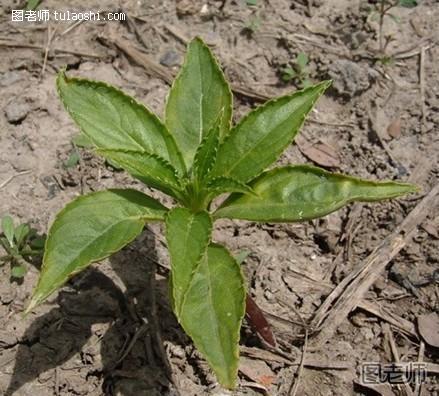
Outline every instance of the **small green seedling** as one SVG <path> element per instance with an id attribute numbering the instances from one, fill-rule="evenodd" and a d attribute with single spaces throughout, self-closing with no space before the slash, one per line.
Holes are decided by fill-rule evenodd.
<path id="1" fill-rule="evenodd" d="M 19 279 L 23 278 L 27 271 L 27 266 L 26 261 L 30 261 L 32 256 L 43 256 L 44 242 L 44 237 L 38 235 L 35 229 L 30 228 L 28 224 L 21 224 L 15 227 L 13 220 L 10 216 L 6 215 L 2 219 L 1 223 L 3 236 L 0 239 L 0 244 L 7 254 L 4 256 L 0 257 L 0 261 L 2 264 L 9 262 L 11 266 L 11 277 Z"/>
<path id="2" fill-rule="evenodd" d="M 71 151 L 67 160 L 63 164 L 66 169 L 68 169 L 76 167 L 80 161 L 80 155 L 75 146 L 72 151 Z"/>
<path id="3" fill-rule="evenodd" d="M 384 21 L 386 16 L 398 23 L 400 22 L 399 18 L 391 12 L 393 8 L 399 6 L 407 8 L 412 8 L 418 6 L 418 0 L 381 0 L 376 3 L 375 10 L 371 14 L 371 18 L 377 17 L 379 25 L 378 37 L 379 47 L 380 61 L 384 64 L 389 64 L 393 62 L 392 58 L 386 54 L 386 50 L 390 42 L 391 42 L 395 39 L 390 35 L 384 36 L 383 31 Z"/>
<path id="4" fill-rule="evenodd" d="M 129 189 L 113 189 L 95 192 L 76 198 L 57 215 L 48 233 L 40 277 L 27 311 L 34 309 L 75 274 L 121 249 L 141 233 L 146 223 L 155 221 L 164 222 L 171 263 L 170 290 L 172 308 L 179 322 L 208 362 L 222 385 L 228 388 L 235 387 L 238 369 L 240 328 L 245 313 L 246 283 L 239 264 L 224 246 L 212 241 L 212 231 L 215 220 L 227 218 L 263 222 L 297 222 L 322 217 L 353 201 L 375 201 L 399 196 L 416 190 L 415 186 L 403 183 L 367 181 L 306 165 L 272 166 L 290 144 L 317 100 L 331 84 L 328 80 L 296 92 L 271 100 L 247 114 L 238 124 L 232 126 L 232 94 L 221 69 L 207 46 L 198 37 L 189 44 L 184 64 L 169 93 L 163 121 L 134 99 L 106 83 L 71 77 L 61 72 L 57 79 L 58 93 L 66 109 L 85 135 L 94 143 L 96 153 L 113 162 L 147 185 L 174 198 L 175 206 L 168 207 L 140 191 Z M 224 194 L 231 194 L 224 200 L 215 199 Z"/>
<path id="5" fill-rule="evenodd" d="M 309 78 L 309 60 L 308 56 L 304 53 L 300 52 L 297 56 L 293 65 L 283 68 L 281 72 L 282 73 L 281 77 L 284 82 L 296 81 L 301 88 L 307 88 L 313 84 Z"/>
<path id="6" fill-rule="evenodd" d="M 25 10 L 31 11 L 34 10 L 40 5 L 41 1 L 42 0 L 27 0 L 26 3 Z"/>

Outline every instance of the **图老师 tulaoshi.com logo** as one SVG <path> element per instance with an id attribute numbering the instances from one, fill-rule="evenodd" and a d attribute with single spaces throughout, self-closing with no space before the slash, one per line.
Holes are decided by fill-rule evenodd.
<path id="1" fill-rule="evenodd" d="M 26 10 L 21 9 L 19 10 L 11 10 L 11 22 L 38 22 L 61 21 L 69 22 L 86 21 L 126 21 L 126 14 L 122 12 L 83 11 L 73 11 L 67 10 L 63 11 L 43 9 L 37 10 Z"/>
<path id="2" fill-rule="evenodd" d="M 383 384 L 385 383 L 393 385 L 402 384 L 420 384 L 426 381 L 427 369 L 425 362 L 403 362 L 395 363 L 363 362 L 360 367 L 361 369 L 361 383 L 365 385 L 376 384 Z"/>

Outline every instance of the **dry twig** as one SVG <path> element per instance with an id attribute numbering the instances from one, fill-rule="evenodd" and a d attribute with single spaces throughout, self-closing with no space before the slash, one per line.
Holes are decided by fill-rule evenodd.
<path id="1" fill-rule="evenodd" d="M 396 344 L 393 335 L 392 331 L 390 327 L 386 322 L 383 326 L 384 334 L 385 334 L 390 346 L 394 360 L 396 363 L 400 363 L 400 359 Z M 414 396 L 413 392 L 410 387 L 408 383 L 404 382 L 402 390 L 402 393 L 406 396 Z M 397 388 L 400 388 L 399 384 Z"/>
<path id="2" fill-rule="evenodd" d="M 0 189 L 4 188 L 7 184 L 8 184 L 15 178 L 19 176 L 20 176 L 31 173 L 31 170 L 24 170 L 26 171 L 22 171 L 10 176 L 4 181 L 0 184 Z"/>
<path id="3" fill-rule="evenodd" d="M 41 79 L 44 75 L 46 68 L 47 64 L 48 56 L 52 42 L 56 34 L 57 28 L 56 26 L 52 32 L 51 27 L 49 23 L 47 30 L 47 42 L 44 51 L 44 55 L 42 68 L 40 73 L 40 77 Z"/>
<path id="4" fill-rule="evenodd" d="M 420 51 L 419 74 L 420 93 L 421 99 L 421 132 L 424 133 L 425 131 L 426 114 L 425 93 L 425 59 L 426 47 L 422 47 Z"/>
<path id="5" fill-rule="evenodd" d="M 369 300 L 362 300 L 357 307 L 365 311 L 370 313 L 394 326 L 411 337 L 418 338 L 418 334 L 416 331 L 415 325 L 411 322 L 393 313 L 386 309 L 377 302 Z"/>
<path id="6" fill-rule="evenodd" d="M 79 20 L 75 22 L 74 22 L 61 33 L 58 35 L 61 37 L 65 35 L 70 32 L 84 22 L 86 20 L 82 19 L 84 20 Z"/>
<path id="7" fill-rule="evenodd" d="M 104 45 L 116 47 L 134 62 L 139 66 L 143 67 L 148 74 L 154 77 L 164 80 L 167 84 L 171 85 L 174 78 L 174 73 L 156 62 L 147 55 L 136 48 L 129 42 L 119 37 L 114 37 L 108 36 L 106 37 L 102 36 L 98 38 Z M 249 88 L 232 85 L 232 90 L 235 94 L 249 98 L 256 101 L 265 101 L 270 98 L 266 95 L 256 92 Z"/>
<path id="8" fill-rule="evenodd" d="M 118 360 L 114 363 L 112 364 L 108 370 L 108 371 L 112 371 L 113 370 L 122 363 L 131 351 L 140 337 L 141 336 L 145 333 L 148 328 L 148 322 L 145 320 L 143 324 L 138 328 L 131 339 L 126 348 L 124 348 L 122 353 Z"/>
<path id="9" fill-rule="evenodd" d="M 402 333 L 414 338 L 418 339 L 418 334 L 413 323 L 399 316 L 392 312 L 387 308 L 383 306 L 378 302 L 373 300 L 363 299 L 358 303 L 357 308 L 361 309 L 369 313 L 399 329 Z M 319 289 L 323 295 L 330 295 L 334 289 L 333 286 L 325 281 L 326 278 L 320 281 L 307 277 L 303 276 L 303 274 L 297 273 L 301 276 L 297 278 L 299 282 L 308 282 L 312 284 L 313 288 Z M 303 326 L 303 322 L 294 321 L 291 319 L 286 319 L 265 311 L 264 310 L 265 315 L 275 320 L 288 326 L 294 325 L 299 326 Z M 282 305 L 286 306 L 290 310 L 290 304 L 287 304 L 278 298 L 276 300 Z M 309 327 L 314 331 L 319 330 Z"/>
<path id="10" fill-rule="evenodd" d="M 25 43 L 13 42 L 4 42 L 0 41 L 0 47 L 15 48 L 24 48 L 36 50 L 40 51 L 45 49 L 45 46 Z M 78 56 L 101 59 L 105 57 L 100 55 L 95 54 L 76 51 L 57 48 L 54 48 L 51 50 L 55 53 L 61 53 L 73 55 Z"/>
<path id="11" fill-rule="evenodd" d="M 421 339 L 418 355 L 418 362 L 422 362 L 424 360 L 425 344 Z M 417 396 L 421 396 L 422 394 L 422 383 L 418 383 L 418 382 L 415 384 L 414 393 Z"/>
<path id="12" fill-rule="evenodd" d="M 351 311 L 357 307 L 367 291 L 380 275 L 387 265 L 409 241 L 416 230 L 416 227 L 423 222 L 427 215 L 431 212 L 432 208 L 439 204 L 439 185 L 436 185 L 410 213 L 400 225 L 377 246 L 361 266 L 344 278 L 328 297 L 318 310 L 312 322 L 312 327 L 322 329 L 318 335 L 312 340 L 313 347 L 320 346 L 332 337 L 337 328 L 346 318 Z"/>
<path id="13" fill-rule="evenodd" d="M 306 356 L 307 347 L 308 341 L 308 331 L 309 330 L 305 329 L 305 338 L 303 346 L 303 349 L 300 362 L 295 379 L 291 385 L 289 392 L 289 396 L 295 396 L 299 387 L 300 383 L 300 380 L 303 372 Z"/>

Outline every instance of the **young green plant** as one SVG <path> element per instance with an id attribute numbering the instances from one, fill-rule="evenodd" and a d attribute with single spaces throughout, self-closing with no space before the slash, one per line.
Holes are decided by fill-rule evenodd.
<path id="1" fill-rule="evenodd" d="M 57 88 L 63 104 L 83 133 L 94 145 L 97 153 L 125 170 L 142 182 L 174 198 L 175 206 L 170 208 L 140 191 L 129 189 L 113 189 L 95 192 L 75 199 L 58 214 L 49 230 L 41 274 L 27 311 L 32 310 L 75 274 L 121 249 L 141 233 L 147 222 L 164 221 L 171 262 L 170 290 L 172 307 L 179 322 L 209 363 L 223 387 L 232 388 L 236 385 L 239 354 L 238 346 L 241 323 L 245 313 L 246 283 L 239 264 L 227 248 L 211 240 L 214 220 L 225 218 L 265 222 L 290 222 L 305 221 L 326 215 L 353 201 L 375 201 L 399 196 L 416 190 L 413 185 L 394 182 L 367 181 L 305 165 L 289 165 L 268 169 L 292 141 L 317 100 L 331 83 L 325 81 L 297 92 L 271 100 L 250 112 L 237 124 L 232 127 L 232 93 L 218 64 L 202 39 L 196 38 L 189 45 L 184 64 L 169 93 L 163 121 L 141 104 L 119 90 L 105 83 L 70 77 L 61 71 L 57 80 Z M 225 201 L 211 205 L 215 198 L 225 193 L 231 193 Z"/>
<path id="2" fill-rule="evenodd" d="M 288 82 L 294 80 L 298 83 L 301 88 L 307 88 L 313 84 L 309 78 L 309 58 L 304 52 L 300 52 L 297 56 L 293 65 L 285 67 L 281 71 L 281 77 L 284 82 Z"/>
<path id="3" fill-rule="evenodd" d="M 386 54 L 386 50 L 389 43 L 394 39 L 391 35 L 387 36 L 384 36 L 383 31 L 385 17 L 388 16 L 395 21 L 399 23 L 399 18 L 391 12 L 392 8 L 399 6 L 407 8 L 412 8 L 418 6 L 418 0 L 379 0 L 375 6 L 375 11 L 371 13 L 371 17 L 378 16 L 379 23 L 378 32 L 379 53 L 381 57 L 380 61 L 385 64 L 390 63 L 394 60 Z"/>
<path id="4" fill-rule="evenodd" d="M 3 235 L 0 239 L 0 246 L 2 246 L 6 253 L 6 255 L 0 257 L 0 263 L 3 264 L 9 262 L 11 266 L 11 277 L 19 279 L 23 278 L 27 271 L 27 266 L 26 261 L 30 262 L 33 257 L 43 255 L 43 250 L 45 237 L 38 235 L 36 230 L 32 228 L 27 224 L 23 223 L 15 227 L 13 219 L 9 215 L 5 215 L 1 221 L 2 231 Z"/>

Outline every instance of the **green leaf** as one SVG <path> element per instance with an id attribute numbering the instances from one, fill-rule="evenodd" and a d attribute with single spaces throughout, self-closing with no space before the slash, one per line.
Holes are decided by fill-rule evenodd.
<path id="1" fill-rule="evenodd" d="M 202 181 L 208 174 L 212 168 L 215 162 L 218 148 L 219 144 L 219 138 L 220 128 L 218 124 L 213 127 L 203 139 L 198 148 L 195 155 L 194 162 L 194 171 L 195 175 L 199 181 Z"/>
<path id="2" fill-rule="evenodd" d="M 2 218 L 2 228 L 3 232 L 11 247 L 14 245 L 14 228 L 13 219 L 8 215 L 7 215 Z"/>
<path id="3" fill-rule="evenodd" d="M 243 183 L 237 180 L 231 178 L 221 177 L 216 177 L 208 181 L 206 186 L 208 191 L 212 193 L 211 196 L 216 196 L 221 194 L 226 193 L 238 192 L 246 194 L 255 194 L 254 190 L 250 187 Z"/>
<path id="4" fill-rule="evenodd" d="M 418 1 L 416 0 L 399 0 L 399 5 L 403 7 L 410 8 L 416 7 L 418 5 Z"/>
<path id="5" fill-rule="evenodd" d="M 307 55 L 303 52 L 301 52 L 297 55 L 296 62 L 297 66 L 299 67 L 301 71 L 304 71 L 305 67 L 306 68 L 309 61 L 309 59 Z"/>
<path id="6" fill-rule="evenodd" d="M 72 143 L 78 147 L 87 148 L 92 148 L 95 146 L 94 145 L 91 139 L 86 136 L 85 134 L 81 133 L 79 133 L 72 138 Z"/>
<path id="7" fill-rule="evenodd" d="M 167 100 L 165 121 L 166 125 L 175 138 L 183 155 L 187 168 L 191 167 L 196 150 L 203 138 L 214 125 L 221 113 L 220 126 L 220 135 L 221 139 L 227 134 L 230 128 L 232 108 L 232 97 L 230 89 L 218 64 L 207 46 L 198 37 L 190 42 L 184 64 L 172 87 Z"/>
<path id="8" fill-rule="evenodd" d="M 246 260 L 249 255 L 250 255 L 251 251 L 247 250 L 243 250 L 239 252 L 234 256 L 235 261 L 240 265 Z"/>
<path id="9" fill-rule="evenodd" d="M 41 0 L 27 0 L 25 9 L 31 11 L 31 10 L 35 10 L 41 2 Z"/>
<path id="10" fill-rule="evenodd" d="M 307 88 L 311 86 L 312 85 L 312 81 L 310 79 L 306 78 L 304 78 L 301 82 L 302 87 Z"/>
<path id="11" fill-rule="evenodd" d="M 73 275 L 83 270 L 91 263 L 101 260 L 119 250 L 139 235 L 146 221 L 163 220 L 167 209 L 157 201 L 140 192 L 128 189 L 124 190 L 115 189 L 92 193 L 78 198 L 69 203 L 57 216 L 48 233 L 42 267 L 38 283 L 29 306 L 26 311 L 27 313 L 43 301 L 53 292 L 63 285 Z"/>
<path id="12" fill-rule="evenodd" d="M 23 265 L 16 265 L 12 267 L 11 272 L 11 276 L 14 278 L 23 278 L 25 275 L 27 271 L 27 268 Z"/>
<path id="13" fill-rule="evenodd" d="M 237 375 L 239 356 L 238 346 L 240 329 L 245 310 L 245 298 L 246 294 L 243 277 L 239 265 L 225 248 L 214 243 L 208 246 L 207 252 L 193 273 L 190 285 L 181 308 L 180 321 L 183 328 L 192 339 L 198 350 L 203 354 L 215 373 L 219 381 L 224 387 L 232 389 L 235 385 Z"/>
<path id="14" fill-rule="evenodd" d="M 170 163 L 181 173 L 185 173 L 181 155 L 172 136 L 158 118 L 144 106 L 119 90 L 104 83 L 83 79 L 68 77 L 62 72 L 58 75 L 57 82 L 58 93 L 65 107 L 80 128 L 82 133 L 88 137 L 98 149 L 145 151 L 163 158 Z"/>
<path id="15" fill-rule="evenodd" d="M 206 212 L 193 213 L 184 208 L 175 208 L 168 212 L 166 219 L 166 236 L 171 259 L 172 291 L 174 311 L 179 320 L 181 317 L 181 309 L 194 272 L 205 252 L 210 241 L 212 226 L 210 215 Z"/>
<path id="16" fill-rule="evenodd" d="M 97 150 L 97 152 L 110 161 L 118 164 L 136 178 L 150 186 L 158 189 L 172 196 L 178 196 L 178 192 L 182 189 L 177 175 L 177 171 L 164 159 L 155 155 L 140 151 L 116 150 Z"/>
<path id="17" fill-rule="evenodd" d="M 64 164 L 65 168 L 72 168 L 76 166 L 79 162 L 80 158 L 79 154 L 75 148 L 70 154 L 68 159 L 67 160 Z"/>
<path id="18" fill-rule="evenodd" d="M 27 236 L 28 236 L 30 232 L 30 228 L 28 224 L 21 224 L 15 228 L 14 234 L 17 245 L 18 246 L 20 247 L 25 240 Z"/>
<path id="19" fill-rule="evenodd" d="M 0 243 L 3 248 L 8 252 L 6 253 L 10 253 L 10 249 L 11 247 L 9 242 L 7 238 L 3 237 L 0 237 Z"/>
<path id="20" fill-rule="evenodd" d="M 242 119 L 238 125 L 234 127 L 219 149 L 215 165 L 211 172 L 212 176 L 226 176 L 246 183 L 259 174 L 279 157 L 282 152 L 292 141 L 303 123 L 306 116 L 319 98 L 330 84 L 328 80 L 316 85 L 283 97 L 272 100 L 254 110 Z"/>
<path id="21" fill-rule="evenodd" d="M 287 82 L 291 80 L 297 76 L 297 72 L 292 68 L 290 67 L 286 67 L 282 69 L 282 73 L 281 77 L 284 82 Z"/>
<path id="22" fill-rule="evenodd" d="M 43 251 L 44 249 L 46 238 L 46 236 L 42 235 L 44 236 L 38 236 L 30 241 L 30 247 L 35 250 L 39 250 Z"/>
<path id="23" fill-rule="evenodd" d="M 416 186 L 409 184 L 393 182 L 374 182 L 334 173 L 328 172 L 319 168 L 305 165 L 280 167 L 264 173 L 250 184 L 258 196 L 235 194 L 228 198 L 215 213 L 215 218 L 229 218 L 268 222 L 289 222 L 302 221 L 321 217 L 332 212 L 353 201 L 376 201 L 400 196 L 417 190 Z"/>

